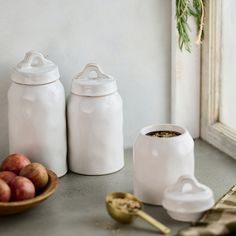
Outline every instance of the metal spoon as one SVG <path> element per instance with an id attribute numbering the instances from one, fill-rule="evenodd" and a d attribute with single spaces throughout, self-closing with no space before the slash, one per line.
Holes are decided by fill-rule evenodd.
<path id="1" fill-rule="evenodd" d="M 110 216 L 117 221 L 121 223 L 131 223 L 131 222 L 134 218 L 138 216 L 140 217 L 156 228 L 160 231 L 165 234 L 168 234 L 170 231 L 170 229 L 158 221 L 153 218 L 149 215 L 143 211 L 141 210 L 142 206 L 142 204 L 140 200 L 139 200 L 133 195 L 129 193 L 121 192 L 111 192 L 113 193 L 109 193 L 106 197 L 106 204 L 107 210 Z"/>

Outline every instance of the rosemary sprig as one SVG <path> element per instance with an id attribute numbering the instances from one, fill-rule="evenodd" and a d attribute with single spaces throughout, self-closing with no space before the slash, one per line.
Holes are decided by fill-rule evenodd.
<path id="1" fill-rule="evenodd" d="M 177 29 L 179 34 L 179 38 L 178 43 L 181 50 L 182 52 L 183 48 L 189 52 L 191 52 L 191 41 L 189 36 L 189 32 L 191 32 L 191 30 L 188 24 L 188 21 L 189 17 L 194 17 L 197 27 L 198 32 L 196 42 L 198 44 L 200 44 L 203 38 L 203 31 L 204 11 L 204 5 L 203 0 L 176 0 L 176 9 Z"/>
<path id="2" fill-rule="evenodd" d="M 190 40 L 188 32 L 191 31 L 189 26 L 188 23 L 188 17 L 190 16 L 189 7 L 189 0 L 176 0 L 176 13 L 177 25 L 177 29 L 179 34 L 179 38 L 178 43 L 181 50 L 182 52 L 183 46 L 187 51 L 191 52 L 190 47 Z"/>

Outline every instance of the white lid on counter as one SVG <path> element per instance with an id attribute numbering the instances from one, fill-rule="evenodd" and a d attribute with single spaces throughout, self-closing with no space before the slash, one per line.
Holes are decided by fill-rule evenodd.
<path id="1" fill-rule="evenodd" d="M 58 66 L 52 62 L 46 59 L 41 53 L 33 51 L 29 51 L 31 52 L 26 53 L 25 57 L 14 69 L 12 73 L 11 79 L 15 82 L 20 84 L 37 85 L 45 84 L 50 83 L 58 79 L 59 79 L 60 75 L 59 76 Z"/>
<path id="2" fill-rule="evenodd" d="M 184 221 L 192 221 L 197 220 L 200 214 L 209 209 L 214 205 L 214 199 L 212 190 L 208 187 L 206 185 L 200 184 L 194 176 L 186 175 L 180 177 L 176 183 L 172 186 L 168 187 L 165 191 L 163 201 L 163 205 L 167 210 L 171 217 L 177 220 Z"/>
<path id="3" fill-rule="evenodd" d="M 104 74 L 100 67 L 96 64 L 88 64 L 83 70 L 83 71 L 76 76 L 73 80 L 72 83 L 71 92 L 74 94 L 84 96 L 102 96 L 107 95 L 113 93 L 117 91 L 117 87 L 116 80 L 110 76 L 106 74 Z"/>

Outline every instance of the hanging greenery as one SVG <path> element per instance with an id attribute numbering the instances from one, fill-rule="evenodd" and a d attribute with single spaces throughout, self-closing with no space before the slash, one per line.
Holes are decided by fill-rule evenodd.
<path id="1" fill-rule="evenodd" d="M 198 31 L 196 40 L 196 44 L 200 44 L 202 42 L 203 36 L 204 11 L 204 0 L 176 0 L 176 12 L 177 28 L 179 36 L 178 44 L 182 52 L 183 48 L 189 52 L 191 52 L 191 41 L 189 36 L 189 32 L 191 32 L 191 30 L 188 24 L 188 21 L 189 17 L 194 17 Z"/>

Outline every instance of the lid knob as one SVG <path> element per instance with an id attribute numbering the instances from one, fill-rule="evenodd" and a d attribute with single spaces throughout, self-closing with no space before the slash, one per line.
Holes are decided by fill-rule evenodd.
<path id="1" fill-rule="evenodd" d="M 26 53 L 24 58 L 17 66 L 17 68 L 22 70 L 23 69 L 28 69 L 34 67 L 41 67 L 47 65 L 53 65 L 53 63 L 45 58 L 41 53 L 34 51 L 30 51 Z"/>
<path id="2" fill-rule="evenodd" d="M 194 193 L 200 192 L 206 190 L 205 186 L 199 183 L 194 176 L 188 175 L 184 175 L 180 177 L 177 182 L 174 186 L 173 191 L 185 193 L 183 192 Z"/>
<path id="3" fill-rule="evenodd" d="M 85 78 L 92 79 L 111 79 L 111 77 L 103 72 L 99 65 L 98 65 L 94 63 L 91 63 L 87 64 L 83 70 L 76 76 L 76 79 L 87 79 Z"/>
<path id="4" fill-rule="evenodd" d="M 107 95 L 113 93 L 117 91 L 117 87 L 115 79 L 108 75 L 103 72 L 99 65 L 92 63 L 86 65 L 84 69 L 73 79 L 72 83 L 71 92 L 77 95 L 86 96 L 102 96 Z"/>
<path id="5" fill-rule="evenodd" d="M 57 65 L 56 65 L 52 62 L 51 61 L 46 59 L 41 53 L 34 51 L 30 51 L 25 54 L 25 55 L 24 59 L 19 63 L 17 65 L 14 69 L 11 76 L 12 81 L 13 81 L 19 84 L 34 85 L 40 85 L 50 83 L 56 81 L 60 77 Z"/>

